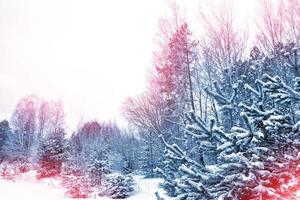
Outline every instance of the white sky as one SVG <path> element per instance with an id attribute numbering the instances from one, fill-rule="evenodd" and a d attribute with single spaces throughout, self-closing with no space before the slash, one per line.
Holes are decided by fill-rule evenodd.
<path id="1" fill-rule="evenodd" d="M 157 20 L 169 11 L 165 0 L 47 0 L 0 0 L 0 119 L 9 118 L 19 98 L 26 95 L 35 93 L 47 99 L 62 99 L 65 108 L 67 124 L 73 129 L 80 120 L 98 119 L 102 120 L 115 119 L 121 122 L 119 108 L 126 97 L 140 93 L 144 89 L 146 69 L 151 67 L 152 53 L 154 45 L 153 37 L 157 30 Z M 199 1 L 186 0 L 184 4 L 188 12 L 187 17 L 196 17 L 195 8 Z M 237 0 L 244 11 L 253 11 L 251 0 Z"/>

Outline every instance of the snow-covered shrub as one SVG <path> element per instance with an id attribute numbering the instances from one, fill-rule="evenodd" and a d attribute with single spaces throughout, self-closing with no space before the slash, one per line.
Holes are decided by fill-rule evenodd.
<path id="1" fill-rule="evenodd" d="M 1 178 L 8 180 L 13 180 L 15 176 L 15 173 L 13 167 L 12 169 L 12 165 L 11 165 L 7 162 L 3 161 L 5 162 L 2 162 L 0 166 L 0 170 Z"/>
<path id="2" fill-rule="evenodd" d="M 12 162 L 7 161 L 3 161 L 0 166 L 0 175 L 3 179 L 14 180 L 14 179 L 22 174 L 27 172 L 33 168 L 31 164 L 27 162 L 20 162 L 16 161 Z"/>
<path id="3" fill-rule="evenodd" d="M 103 185 L 100 186 L 100 193 L 99 191 L 100 196 L 106 196 L 110 197 L 114 199 L 120 198 L 123 199 L 131 195 L 135 190 L 135 186 L 136 184 L 132 177 L 133 176 L 128 175 L 112 174 L 111 174 L 107 176 L 106 180 Z"/>

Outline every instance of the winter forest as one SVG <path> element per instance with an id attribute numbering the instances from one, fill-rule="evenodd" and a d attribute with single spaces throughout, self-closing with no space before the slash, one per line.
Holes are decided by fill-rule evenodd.
<path id="1" fill-rule="evenodd" d="M 237 27 L 233 1 L 224 1 L 208 10 L 198 10 L 198 19 L 201 34 L 196 34 L 187 16 L 188 10 L 184 11 L 174 3 L 170 4 L 171 16 L 161 18 L 158 22 L 158 28 L 155 37 L 156 47 L 153 51 L 154 58 L 152 68 L 148 69 L 146 89 L 142 94 L 129 97 L 122 105 L 121 112 L 128 125 L 123 127 L 114 122 L 93 120 L 81 122 L 75 131 L 68 132 L 66 128 L 64 105 L 63 100 L 48 100 L 38 95 L 28 95 L 18 101 L 10 118 L 0 120 L 0 187 L 7 181 L 16 183 L 25 176 L 33 176 L 38 181 L 55 180 L 64 191 L 64 198 L 122 199 L 187 200 L 292 200 L 300 198 L 300 21 L 300 0 L 259 0 L 258 4 L 257 19 L 254 26 Z M 137 196 L 140 190 L 139 181 L 150 180 L 151 196 Z"/>

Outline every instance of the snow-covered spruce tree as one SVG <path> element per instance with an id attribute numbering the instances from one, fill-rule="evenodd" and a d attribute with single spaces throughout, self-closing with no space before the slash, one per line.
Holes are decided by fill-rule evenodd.
<path id="1" fill-rule="evenodd" d="M 67 162 L 63 163 L 62 171 L 61 176 L 62 174 L 62 184 L 65 189 L 66 187 L 66 196 L 73 198 L 88 198 L 91 192 L 92 192 L 92 188 L 90 184 L 89 180 L 84 169 L 83 164 L 78 161 L 74 161 L 76 162 Z"/>
<path id="2" fill-rule="evenodd" d="M 229 130 L 211 120 L 210 124 L 208 125 L 193 113 L 187 114 L 186 118 L 188 123 L 185 133 L 187 140 L 194 140 L 194 146 L 190 146 L 191 151 L 184 151 L 177 144 L 170 145 L 162 138 L 167 151 L 166 158 L 168 163 L 164 169 L 157 169 L 165 179 L 163 186 L 170 195 L 175 196 L 179 199 L 216 199 L 220 198 L 227 199 L 272 199 L 293 198 L 293 192 L 299 184 L 297 178 L 299 158 L 298 154 L 299 146 L 298 137 L 299 131 L 297 127 L 298 123 L 290 116 L 291 112 L 286 110 L 285 103 L 289 104 L 293 103 L 293 106 L 298 103 L 299 95 L 298 91 L 299 83 L 298 77 L 296 79 L 294 88 L 288 86 L 277 77 L 273 78 L 264 74 L 262 80 L 256 80 L 258 91 L 247 84 L 245 88 L 251 92 L 253 100 L 250 106 L 249 101 L 239 104 L 242 110 L 239 114 L 244 122 L 234 126 Z M 220 96 L 213 95 L 215 98 Z"/>
<path id="3" fill-rule="evenodd" d="M 4 152 L 3 153 L 3 148 L 5 141 L 10 133 L 11 131 L 11 127 L 10 129 L 9 122 L 6 120 L 4 120 L 0 122 L 0 164 L 2 160 L 5 159 Z"/>
<path id="4" fill-rule="evenodd" d="M 260 178 L 264 181 L 262 185 L 272 189 L 274 194 L 278 194 L 281 199 L 290 197 L 296 191 L 299 186 L 299 182 L 298 178 L 299 174 L 299 169 L 300 157 L 298 153 L 300 149 L 299 136 L 299 116 L 296 114 L 299 109 L 300 98 L 299 87 L 300 79 L 296 78 L 290 82 L 295 84 L 292 86 L 287 85 L 279 76 L 271 77 L 264 74 L 262 79 L 256 81 L 258 91 L 248 85 L 246 86 L 250 91 L 255 94 L 257 101 L 251 105 L 240 104 L 241 106 L 256 130 L 260 131 L 264 139 L 260 145 L 269 150 L 267 154 L 263 154 L 260 159 L 265 162 L 265 170 L 270 173 L 264 173 Z M 270 194 L 266 195 L 270 198 Z"/>
<path id="5" fill-rule="evenodd" d="M 109 151 L 108 150 L 107 145 L 103 144 L 100 146 L 95 146 L 89 151 L 89 155 L 87 155 L 86 166 L 87 171 L 90 181 L 91 185 L 96 186 L 101 186 L 105 177 L 105 175 L 110 173 L 111 169 L 110 165 L 111 167 L 110 161 L 108 156 Z"/>
<path id="6" fill-rule="evenodd" d="M 106 174 L 108 174 L 111 170 L 111 162 L 110 164 L 111 159 L 109 156 L 111 152 L 111 138 L 114 134 L 114 125 L 112 124 L 100 123 L 96 121 L 91 121 L 85 123 L 78 131 L 77 135 L 73 136 L 73 139 L 76 144 L 76 150 L 77 160 L 82 160 L 84 165 L 84 169 L 89 180 L 92 186 L 100 186 Z"/>
<path id="7" fill-rule="evenodd" d="M 241 88 L 243 84 L 243 77 L 234 84 L 231 84 L 227 77 L 231 75 L 225 73 L 225 77 L 223 81 L 224 85 L 221 86 L 218 82 L 214 82 L 214 86 L 211 90 L 207 88 L 205 90 L 207 94 L 208 94 L 216 101 L 219 108 L 218 112 L 215 113 L 215 117 L 216 123 L 222 125 L 226 130 L 230 130 L 233 127 L 242 123 L 243 123 L 243 119 L 239 116 L 240 109 L 238 105 L 241 100 L 242 102 L 243 98 L 243 93 L 241 90 Z"/>
<path id="8" fill-rule="evenodd" d="M 154 169 L 159 166 L 163 166 L 162 162 L 163 156 L 163 147 L 158 137 L 155 135 L 151 133 L 146 133 L 140 132 L 141 138 L 142 136 L 141 143 L 141 151 L 140 164 L 140 168 L 142 172 L 145 176 L 147 178 L 152 178 L 157 176 L 157 174 L 155 173 Z"/>
<path id="9" fill-rule="evenodd" d="M 257 90 L 248 85 L 246 87 L 253 95 L 255 97 L 252 105 L 241 104 L 241 106 L 251 122 L 255 130 L 259 131 L 263 136 L 264 140 L 259 145 L 269 150 L 267 153 L 260 156 L 260 159 L 265 162 L 265 168 L 270 174 L 265 173 L 260 177 L 264 182 L 264 186 L 271 189 L 273 193 L 278 194 L 282 198 L 292 193 L 295 188 L 293 188 L 299 184 L 297 179 L 299 171 L 297 168 L 299 160 L 298 154 L 299 148 L 299 130 L 296 129 L 299 119 L 295 114 L 295 109 L 299 110 L 299 78 L 295 78 L 293 87 L 289 86 L 278 77 L 271 77 L 264 74 L 262 79 L 256 81 L 256 86 Z M 272 199 L 271 195 L 265 192 L 265 195 Z"/>
<path id="10" fill-rule="evenodd" d="M 100 189 L 100 192 L 99 192 L 101 196 L 106 196 L 110 197 L 114 199 L 123 199 L 131 195 L 135 190 L 135 186 L 136 184 L 133 179 L 132 176 L 128 175 L 127 175 L 112 174 L 108 175 L 105 182 Z"/>
<path id="11" fill-rule="evenodd" d="M 170 195 L 175 196 L 179 199 L 216 199 L 221 196 L 230 195 L 240 188 L 249 185 L 254 178 L 253 171 L 262 165 L 251 154 L 249 159 L 242 151 L 253 145 L 249 141 L 251 130 L 240 128 L 233 128 L 230 133 L 223 132 L 224 128 L 216 125 L 214 121 L 208 126 L 192 112 L 186 116 L 189 123 L 186 129 L 187 137 L 197 141 L 197 145 L 191 148 L 195 154 L 183 150 L 175 144 L 171 145 L 165 143 L 167 151 L 166 158 L 174 163 L 167 165 L 167 169 L 157 169 L 165 179 L 163 186 L 169 193 Z M 252 137 L 259 140 L 259 135 L 256 135 Z M 210 165 L 206 163 L 214 163 L 214 165 Z M 175 170 L 174 166 L 180 166 Z M 195 157 L 197 154 L 199 158 Z"/>
<path id="12" fill-rule="evenodd" d="M 79 140 L 78 135 L 74 134 L 73 134 L 67 142 L 67 146 L 65 154 L 65 161 L 63 162 L 61 175 L 62 179 L 62 184 L 65 189 L 66 187 L 66 194 L 68 197 L 75 198 L 88 198 L 92 190 L 88 176 L 88 175 L 85 168 L 84 161 L 80 156 L 79 152 L 80 152 Z"/>
<path id="13" fill-rule="evenodd" d="M 64 136 L 65 134 L 63 129 L 58 129 L 43 138 L 40 145 L 39 144 L 38 153 L 38 158 L 39 156 L 38 163 L 39 167 L 37 177 L 40 178 L 44 178 L 58 175 L 61 173 L 61 169 L 64 158 L 65 149 L 64 140 Z"/>

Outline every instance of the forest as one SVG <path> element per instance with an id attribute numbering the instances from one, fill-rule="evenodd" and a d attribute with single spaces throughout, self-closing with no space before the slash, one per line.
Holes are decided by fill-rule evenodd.
<path id="1" fill-rule="evenodd" d="M 155 194 L 157 200 L 175 199 L 180 200 L 258 200 L 297 199 L 300 188 L 300 98 L 300 0 L 281 1 L 277 4 L 269 0 L 264 0 L 259 3 L 260 11 L 255 25 L 242 29 L 237 25 L 231 3 L 225 3 L 206 12 L 200 9 L 198 19 L 201 25 L 201 36 L 194 34 L 190 24 L 183 11 L 173 3 L 170 7 L 172 16 L 161 18 L 158 22 L 158 30 L 155 36 L 156 45 L 152 67 L 148 70 L 146 90 L 140 95 L 129 97 L 122 106 L 121 113 L 128 123 L 126 128 L 119 126 L 115 123 L 95 120 L 81 122 L 73 133 L 67 132 L 62 101 L 50 101 L 36 95 L 29 95 L 20 99 L 9 119 L 3 119 L 0 123 L 0 176 L 4 179 L 13 179 L 18 174 L 34 170 L 38 179 L 53 177 L 59 177 L 68 197 L 77 198 L 90 198 L 92 194 L 118 199 L 126 198 L 135 193 L 136 185 L 133 175 L 141 175 L 147 178 L 162 178 L 160 186 L 164 192 Z"/>

